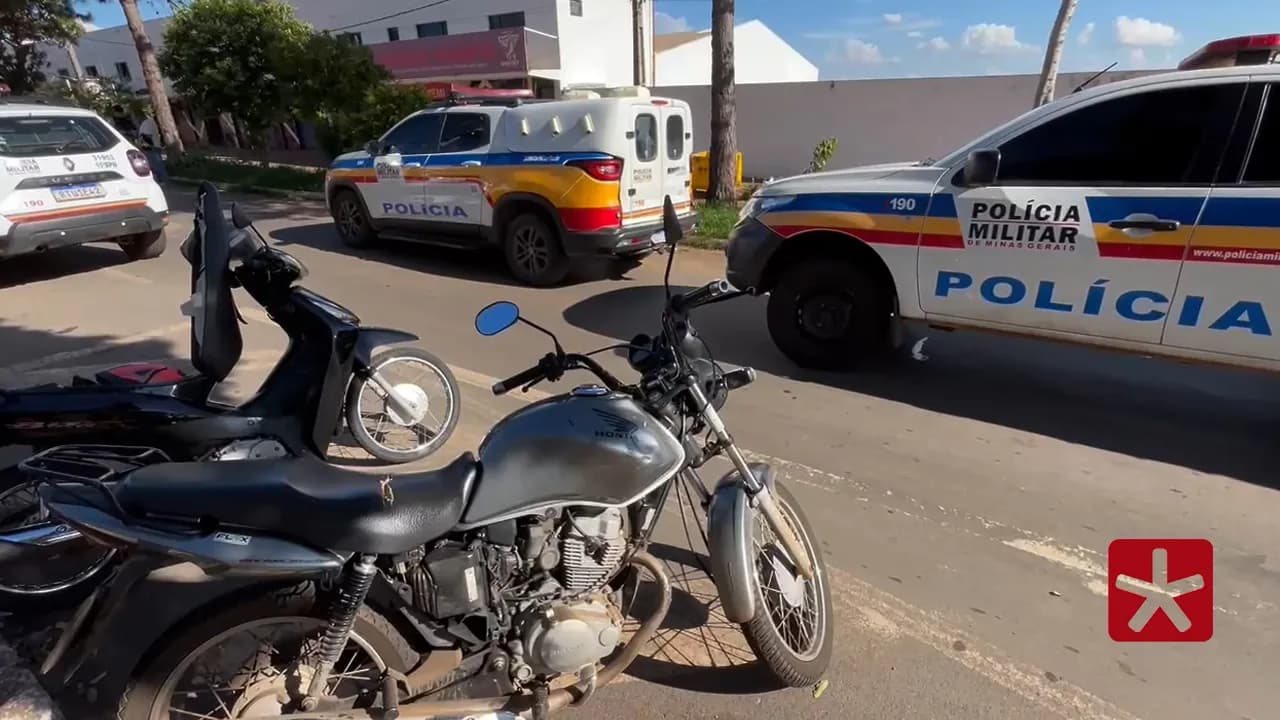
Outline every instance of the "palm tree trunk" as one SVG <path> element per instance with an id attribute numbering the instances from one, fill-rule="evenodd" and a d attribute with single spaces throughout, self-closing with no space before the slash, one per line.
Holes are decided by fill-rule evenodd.
<path id="1" fill-rule="evenodd" d="M 734 59 L 734 42 L 735 0 L 712 0 L 712 18 L 711 41 L 712 55 L 710 171 L 708 199 L 722 201 L 736 200 L 736 158 L 737 152 L 736 125 L 736 97 Z"/>
<path id="2" fill-rule="evenodd" d="M 1066 38 L 1068 28 L 1076 7 L 1076 0 L 1062 0 L 1061 5 L 1047 44 L 1046 53 L 1036 93 L 1035 105 L 1039 106 L 1054 100 L 1057 74 L 1063 48 Z"/>
<path id="3" fill-rule="evenodd" d="M 171 156 L 180 155 L 184 150 L 182 140 L 178 132 L 159 67 L 154 48 L 147 34 L 139 8 L 136 0 L 119 0 L 137 49 L 144 79 L 150 98 L 158 130 L 167 151 Z"/>

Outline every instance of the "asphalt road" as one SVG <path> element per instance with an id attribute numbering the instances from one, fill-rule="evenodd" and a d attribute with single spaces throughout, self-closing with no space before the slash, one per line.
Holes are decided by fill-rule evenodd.
<path id="1" fill-rule="evenodd" d="M 741 636 L 721 618 L 697 557 L 705 551 L 695 529 L 687 541 L 675 506 L 667 514 L 659 548 L 677 582 L 675 609 L 658 642 L 620 684 L 603 690 L 577 717 L 642 718 L 1032 718 L 1261 720 L 1274 717 L 1280 694 L 1273 677 L 1280 660 L 1280 559 L 1271 556 L 1280 537 L 1276 431 L 1280 425 L 1280 382 L 1276 378 L 1020 340 L 954 333 L 929 338 L 925 360 L 902 359 L 846 376 L 799 372 L 774 349 L 763 326 L 763 301 L 743 300 L 703 310 L 694 318 L 721 362 L 760 369 L 760 381 L 731 397 L 724 416 L 742 445 L 778 466 L 822 538 L 836 600 L 837 648 L 825 693 L 773 690 L 752 664 Z M 620 278 L 590 272 L 570 286 L 543 290 L 514 286 L 493 256 L 402 245 L 357 252 L 341 246 L 323 209 L 312 203 L 250 200 L 262 230 L 311 268 L 305 284 L 355 310 L 368 323 L 410 330 L 456 368 L 465 390 L 464 421 L 446 453 L 475 447 L 487 427 L 524 400 L 488 396 L 486 384 L 530 366 L 547 348 L 547 340 L 526 328 L 483 339 L 472 330 L 473 313 L 492 300 L 510 299 L 572 349 L 591 349 L 655 330 L 662 301 L 662 257 Z M 186 356 L 181 304 L 190 286 L 176 244 L 189 227 L 190 214 L 178 212 L 164 258 L 129 264 L 112 248 L 78 248 L 0 264 L 0 383 L 11 385 L 109 361 Z M 1116 643 L 1107 633 L 1107 549 L 1113 538 L 1208 538 L 1215 544 L 1213 638 L 1207 643 Z M 244 389 L 283 346 L 280 333 L 251 313 Z M 724 272 L 720 254 L 679 252 L 671 280 L 680 287 L 695 287 Z M 174 193 L 172 207 L 190 207 L 190 195 Z"/>

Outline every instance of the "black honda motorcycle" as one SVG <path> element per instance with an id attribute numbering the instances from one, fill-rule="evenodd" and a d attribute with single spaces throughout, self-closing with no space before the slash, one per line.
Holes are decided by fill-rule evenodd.
<path id="1" fill-rule="evenodd" d="M 718 414 L 729 392 L 753 381 L 751 369 L 721 370 L 688 320 L 693 309 L 740 294 L 719 280 L 687 294 L 668 296 L 659 336 L 634 338 L 628 356 L 641 379 L 626 385 L 590 357 L 555 347 L 533 367 L 493 386 L 495 395 L 585 369 L 600 381 L 527 406 L 495 424 L 478 450 L 439 470 L 374 478 L 304 459 L 154 465 L 131 471 L 110 491 L 99 476 L 42 483 L 40 493 L 53 514 L 94 540 L 127 552 L 127 561 L 76 611 L 41 668 L 46 686 L 94 689 L 98 698 L 118 698 L 121 720 L 282 716 L 313 720 L 542 716 L 586 699 L 625 669 L 654 635 L 671 604 L 670 579 L 646 547 L 672 485 L 684 482 L 705 500 L 713 575 L 729 620 L 740 623 L 757 655 L 779 680 L 793 687 L 817 682 L 827 668 L 833 643 L 831 599 L 818 541 L 795 500 L 766 465 L 748 465 Z M 646 572 L 658 590 L 655 608 L 624 643 L 624 598 Z M 497 302 L 477 314 L 477 332 L 491 336 L 526 321 L 512 302 Z M 736 466 L 709 491 L 696 468 L 721 453 Z M 664 215 L 667 243 L 679 241 L 681 229 L 668 197 Z"/>
<path id="2" fill-rule="evenodd" d="M 232 228 L 227 228 L 216 188 L 207 182 L 199 188 L 193 232 L 181 249 L 192 268 L 192 297 L 184 309 L 191 317 L 191 361 L 199 374 L 174 377 L 172 370 L 134 364 L 99 373 L 99 382 L 0 392 L 0 444 L 61 448 L 27 461 L 23 466 L 75 472 L 80 464 L 109 461 L 119 467 L 175 460 L 221 461 L 296 456 L 325 457 L 345 415 L 350 433 L 363 448 L 383 462 L 398 463 L 423 458 L 443 445 L 457 426 L 461 396 L 451 371 L 437 356 L 418 348 L 400 345 L 375 353 L 377 347 L 418 339 L 414 334 L 362 325 L 351 311 L 297 284 L 307 270 L 295 257 L 268 245 L 237 206 L 232 205 Z M 108 565 L 111 554 L 80 540 L 58 523 L 42 519 L 36 496 L 21 474 L 11 473 L 19 483 L 0 494 L 0 610 L 41 608 L 82 599 L 85 586 Z M 211 402 L 210 391 L 230 374 L 240 358 L 243 344 L 232 287 L 242 287 L 288 335 L 289 347 L 254 397 L 238 408 Z M 5 562 L 16 553 L 23 562 Z M 417 377 L 396 380 L 404 372 Z"/>

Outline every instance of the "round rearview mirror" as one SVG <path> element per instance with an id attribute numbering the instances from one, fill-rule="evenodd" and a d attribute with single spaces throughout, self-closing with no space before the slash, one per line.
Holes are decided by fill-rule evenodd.
<path id="1" fill-rule="evenodd" d="M 491 336 L 496 335 L 510 328 L 519 320 L 520 314 L 518 306 L 510 301 L 497 301 L 483 308 L 475 317 L 475 327 L 478 333 L 484 336 Z"/>

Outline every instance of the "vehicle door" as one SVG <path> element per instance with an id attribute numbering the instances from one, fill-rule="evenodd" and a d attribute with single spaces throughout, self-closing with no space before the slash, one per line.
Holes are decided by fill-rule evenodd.
<path id="1" fill-rule="evenodd" d="M 438 112 L 411 116 L 389 131 L 381 140 L 381 152 L 373 158 L 376 182 L 362 185 L 369 213 L 376 220 L 386 225 L 408 227 L 418 226 L 428 218 L 422 208 L 422 184 L 414 175 L 425 163 L 438 144 L 443 118 Z"/>
<path id="2" fill-rule="evenodd" d="M 1164 345 L 1230 356 L 1280 360 L 1280 348 L 1273 335 L 1280 316 L 1280 285 L 1276 279 L 1280 268 L 1280 84 L 1253 81 L 1241 110 L 1223 167 L 1187 249 L 1176 294 L 1163 339 Z"/>
<path id="3" fill-rule="evenodd" d="M 947 173 L 930 205 L 930 220 L 921 241 L 918 263 L 921 303 L 928 317 L 961 319 L 992 327 L 1010 326 L 1158 345 L 1176 286 L 1183 252 L 1206 199 L 1244 89 L 1244 83 L 1212 79 L 1169 88 L 1132 88 L 1065 108 L 997 143 L 1000 157 L 994 184 L 967 188 L 962 167 Z"/>
<path id="4" fill-rule="evenodd" d="M 659 107 L 648 104 L 632 106 L 629 120 L 630 130 L 627 134 L 630 157 L 625 158 L 623 181 L 621 185 L 621 199 L 623 211 L 622 223 L 624 227 L 637 225 L 650 224 L 661 216 L 664 192 L 661 114 Z"/>
<path id="5" fill-rule="evenodd" d="M 678 212 L 683 213 L 687 211 L 691 203 L 691 175 L 689 157 L 692 136 L 687 109 L 676 105 L 665 105 L 660 108 L 660 119 L 663 129 L 664 141 L 661 174 L 663 182 L 662 195 L 671 197 Z"/>
<path id="6" fill-rule="evenodd" d="M 485 173 L 492 136 L 492 119 L 490 114 L 483 112 L 450 111 L 443 115 L 444 120 L 439 145 L 426 164 L 423 188 L 423 209 L 429 221 L 449 226 L 489 227 L 492 222 L 492 207 L 487 199 L 489 188 Z"/>

